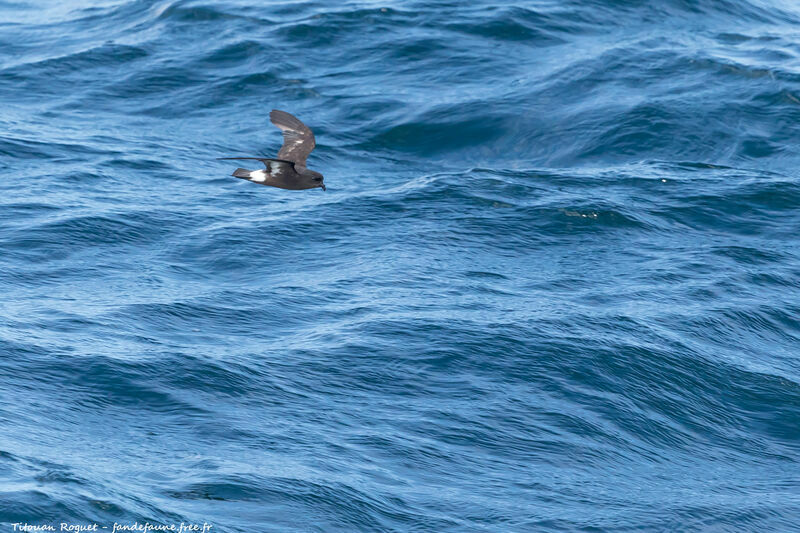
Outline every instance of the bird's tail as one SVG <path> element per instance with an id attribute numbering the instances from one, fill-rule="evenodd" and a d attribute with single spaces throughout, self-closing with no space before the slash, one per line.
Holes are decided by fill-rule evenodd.
<path id="1" fill-rule="evenodd" d="M 245 179 L 249 179 L 251 174 L 251 171 L 242 168 L 238 168 L 231 174 L 235 177 Z"/>

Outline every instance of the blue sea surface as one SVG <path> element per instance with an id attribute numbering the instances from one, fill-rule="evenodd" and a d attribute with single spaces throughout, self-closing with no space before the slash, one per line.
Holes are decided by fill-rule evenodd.
<path id="1" fill-rule="evenodd" d="M 515 532 L 541 531 L 800 532 L 800 4 L 787 0 L 660 0 L 400 1 L 0 0 L 0 529 L 5 533 L 29 525 L 152 525 L 209 524 L 212 532 Z M 308 167 L 323 173 L 328 190 L 287 191 L 231 178 L 237 163 L 217 156 L 275 156 L 283 139 L 267 117 L 272 108 L 293 112 L 315 131 L 317 143 Z"/>

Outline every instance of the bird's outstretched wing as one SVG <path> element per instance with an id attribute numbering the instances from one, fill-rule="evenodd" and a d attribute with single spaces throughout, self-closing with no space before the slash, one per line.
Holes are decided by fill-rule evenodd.
<path id="1" fill-rule="evenodd" d="M 293 161 L 283 159 L 269 158 L 247 157 L 225 157 L 223 158 L 216 158 L 219 160 L 256 160 L 261 161 L 269 170 L 270 166 L 269 162 L 274 162 L 281 163 L 289 165 L 294 169 L 295 162 Z"/>
<path id="2" fill-rule="evenodd" d="M 291 161 L 301 166 L 305 166 L 307 157 L 315 147 L 315 138 L 313 132 L 297 118 L 287 112 L 273 109 L 270 113 L 270 119 L 273 124 L 282 130 L 284 142 L 278 154 L 278 158 Z"/>

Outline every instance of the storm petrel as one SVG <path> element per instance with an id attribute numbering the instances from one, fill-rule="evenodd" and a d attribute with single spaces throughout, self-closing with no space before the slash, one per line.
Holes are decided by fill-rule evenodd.
<path id="1" fill-rule="evenodd" d="M 270 186 L 293 190 L 301 190 L 319 187 L 326 191 L 322 174 L 306 168 L 306 159 L 315 146 L 315 138 L 313 132 L 297 118 L 287 112 L 273 109 L 270 113 L 270 121 L 282 131 L 284 140 L 276 158 L 236 157 L 217 158 L 221 160 L 256 160 L 261 161 L 267 169 L 254 171 L 238 168 L 231 174 L 235 177 Z"/>

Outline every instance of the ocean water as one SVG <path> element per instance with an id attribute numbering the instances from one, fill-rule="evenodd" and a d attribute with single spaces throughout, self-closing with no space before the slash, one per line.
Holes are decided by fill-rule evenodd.
<path id="1" fill-rule="evenodd" d="M 800 4 L 788 0 L 388 1 L 384 2 L 135 0 L 0 0 L 0 529 L 69 525 L 121 526 L 207 524 L 216 532 L 799 531 L 800 514 Z M 236 162 L 214 160 L 227 155 L 275 155 L 282 138 L 267 118 L 273 107 L 294 113 L 314 129 L 318 142 L 308 166 L 324 173 L 328 190 L 286 191 L 231 178 Z"/>

